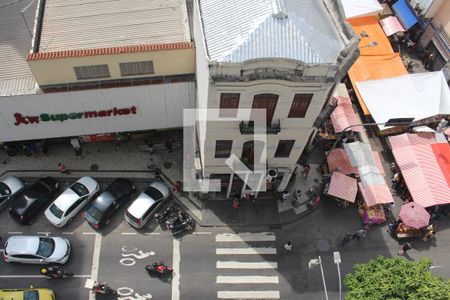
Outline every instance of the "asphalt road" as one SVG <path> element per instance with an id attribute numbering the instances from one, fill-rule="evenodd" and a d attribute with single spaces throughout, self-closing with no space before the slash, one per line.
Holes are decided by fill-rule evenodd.
<path id="1" fill-rule="evenodd" d="M 141 230 L 137 231 L 128 225 L 123 218 L 124 206 L 101 232 L 96 232 L 82 220 L 81 216 L 63 229 L 54 228 L 41 213 L 32 226 L 22 226 L 15 223 L 9 216 L 6 209 L 0 212 L 0 234 L 4 240 L 14 234 L 45 234 L 63 236 L 69 239 L 73 249 L 71 257 L 64 268 L 74 273 L 74 278 L 56 280 L 44 278 L 39 275 L 39 266 L 15 264 L 0 262 L 0 288 L 17 288 L 30 286 L 53 288 L 58 299 L 77 300 L 96 299 L 83 287 L 87 278 L 94 278 L 107 283 L 118 290 L 120 300 L 147 299 L 169 300 L 230 299 L 325 299 L 320 268 L 308 269 L 308 260 L 321 256 L 330 300 L 339 298 L 338 270 L 333 262 L 333 252 L 346 232 L 355 232 L 361 224 L 356 208 L 339 209 L 333 202 L 327 202 L 313 214 L 297 222 L 276 230 L 265 227 L 256 228 L 205 228 L 197 227 L 196 232 L 177 239 L 154 223 L 149 224 Z M 366 261 L 379 255 L 394 256 L 403 242 L 392 239 L 385 231 L 385 226 L 378 226 L 371 229 L 365 239 L 351 242 L 340 250 L 342 260 L 341 269 L 342 275 L 351 271 L 353 263 Z M 428 243 L 418 240 L 413 242 L 415 248 L 410 253 L 409 259 L 416 260 L 429 255 L 436 266 L 432 271 L 445 278 L 450 278 L 450 264 L 447 254 L 450 249 L 450 220 L 439 220 L 436 239 Z M 175 273 L 171 281 L 148 277 L 144 265 L 161 260 L 174 267 Z M 284 253 L 282 246 L 288 239 L 294 243 L 293 253 Z M 144 183 L 138 185 L 138 193 L 142 190 Z M 97 300 L 113 298 L 97 296 Z"/>

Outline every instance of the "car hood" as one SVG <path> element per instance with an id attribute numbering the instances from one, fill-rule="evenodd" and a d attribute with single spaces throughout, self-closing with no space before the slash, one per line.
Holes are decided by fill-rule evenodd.
<path id="1" fill-rule="evenodd" d="M 66 254 L 69 247 L 68 242 L 66 239 L 59 237 L 53 237 L 53 238 L 55 242 L 55 248 L 53 253 L 52 254 L 48 259 L 48 260 L 55 261 L 61 260 L 65 255 Z"/>
<path id="2" fill-rule="evenodd" d="M 86 176 L 81 178 L 76 182 L 78 182 L 84 185 L 88 189 L 90 194 L 96 191 L 97 190 L 99 185 L 98 186 L 97 180 L 96 182 L 93 178 Z"/>
<path id="3" fill-rule="evenodd" d="M 134 201 L 128 209 L 128 212 L 134 216 L 139 218 L 147 211 L 149 207 L 155 203 L 155 200 L 150 197 L 146 194 L 145 193 L 141 193 L 138 198 Z"/>
<path id="4" fill-rule="evenodd" d="M 6 178 L 1 180 L 4 183 L 11 189 L 11 194 L 14 194 L 18 192 L 19 191 L 24 189 L 24 186 L 21 180 L 16 177 L 12 176 Z"/>

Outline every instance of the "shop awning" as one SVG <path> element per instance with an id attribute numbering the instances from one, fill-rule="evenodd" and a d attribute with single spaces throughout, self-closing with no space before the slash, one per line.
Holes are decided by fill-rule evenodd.
<path id="1" fill-rule="evenodd" d="M 348 201 L 353 203 L 355 200 L 357 192 L 357 180 L 338 172 L 334 172 L 331 178 L 330 185 L 327 194 L 334 197 Z"/>
<path id="2" fill-rule="evenodd" d="M 373 185 L 365 187 L 360 183 L 358 183 L 359 190 L 360 190 L 364 200 L 368 207 L 370 207 L 378 204 L 393 203 L 394 201 L 388 186 L 386 184 L 380 185 Z"/>
<path id="3" fill-rule="evenodd" d="M 392 8 L 396 14 L 405 29 L 407 30 L 413 26 L 418 22 L 418 18 L 417 16 L 409 4 L 406 0 L 397 0 L 397 2 L 392 5 Z"/>
<path id="4" fill-rule="evenodd" d="M 380 20 L 380 23 L 386 35 L 386 36 L 390 36 L 398 32 L 404 32 L 405 30 L 401 23 L 400 22 L 397 17 L 393 16 L 388 17 Z"/>
<path id="5" fill-rule="evenodd" d="M 330 116 L 331 121 L 335 132 L 337 133 L 341 132 L 345 129 L 351 125 L 359 124 L 361 123 L 358 119 L 353 109 L 351 101 L 348 97 L 337 96 L 333 98 L 337 99 L 337 106 L 333 112 Z M 351 128 L 352 131 L 362 132 L 364 127 L 360 126 L 356 126 Z"/>
<path id="6" fill-rule="evenodd" d="M 341 0 L 342 5 L 344 9 L 345 15 L 347 19 L 360 17 L 374 15 L 372 16 L 376 16 L 384 10 L 381 4 L 379 4 L 378 0 L 363 0 L 365 1 L 357 0 Z"/>
<path id="7" fill-rule="evenodd" d="M 358 173 L 357 168 L 353 167 L 352 166 L 350 162 L 349 158 L 345 150 L 341 148 L 340 148 L 332 150 L 328 155 L 327 158 L 328 167 L 331 173 L 337 170 L 342 173 L 346 175 L 351 174 L 356 174 Z"/>
<path id="8" fill-rule="evenodd" d="M 420 134 L 405 134 L 389 137 L 389 141 L 392 148 L 393 155 L 414 202 L 426 207 L 445 204 L 450 204 L 450 146 L 446 143 L 438 143 L 433 134 L 426 133 Z"/>

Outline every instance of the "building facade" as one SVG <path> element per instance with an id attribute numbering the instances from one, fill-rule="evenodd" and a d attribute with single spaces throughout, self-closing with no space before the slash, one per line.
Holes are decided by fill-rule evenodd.
<path id="1" fill-rule="evenodd" d="M 346 22 L 340 4 L 335 1 L 271 0 L 243 1 L 228 5 L 218 0 L 196 0 L 194 7 L 194 34 L 196 48 L 197 107 L 209 109 L 265 109 L 267 126 L 266 155 L 266 168 L 271 171 L 266 183 L 268 189 L 281 191 L 286 188 L 302 152 L 314 133 L 313 124 L 326 103 L 336 83 L 347 71 L 358 56 L 358 38 Z M 234 153 L 250 169 L 254 158 L 254 142 L 252 134 L 254 123 L 246 119 L 229 122 L 200 122 L 197 129 L 199 157 L 202 177 L 222 180 L 220 197 L 241 196 L 250 192 L 245 180 L 236 175 L 224 161 Z"/>

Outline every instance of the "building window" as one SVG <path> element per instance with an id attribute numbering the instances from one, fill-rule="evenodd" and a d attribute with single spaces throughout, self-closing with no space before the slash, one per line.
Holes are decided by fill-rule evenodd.
<path id="1" fill-rule="evenodd" d="M 267 94 L 261 94 L 255 95 L 253 100 L 252 107 L 252 108 L 259 109 L 265 109 L 266 111 L 266 121 L 268 124 L 272 122 L 277 103 L 279 96 L 275 94 L 271 94 L 265 93 Z M 256 119 L 256 115 L 252 115 L 250 119 L 255 120 Z"/>
<path id="2" fill-rule="evenodd" d="M 103 78 L 107 78 L 111 77 L 110 74 L 109 70 L 108 65 L 104 64 L 102 65 L 96 65 L 86 66 L 74 67 L 74 69 L 77 79 L 80 80 L 94 79 Z"/>
<path id="3" fill-rule="evenodd" d="M 311 101 L 313 96 L 313 94 L 295 94 L 290 111 L 288 115 L 288 118 L 304 118 L 306 114 Z"/>
<path id="4" fill-rule="evenodd" d="M 222 117 L 236 117 L 237 115 L 237 110 L 239 106 L 240 93 L 221 93 L 220 100 L 220 109 L 219 116 Z M 223 111 L 222 109 L 227 109 L 227 111 Z"/>
<path id="5" fill-rule="evenodd" d="M 290 155 L 292 149 L 295 142 L 295 140 L 280 140 L 276 151 L 274 157 L 277 158 L 288 158 Z"/>
<path id="6" fill-rule="evenodd" d="M 139 62 L 119 63 L 121 74 L 121 76 L 133 76 L 150 74 L 154 74 L 154 72 L 153 61 L 143 61 Z"/>
<path id="7" fill-rule="evenodd" d="M 215 158 L 226 158 L 230 157 L 231 153 L 232 145 L 233 141 L 231 140 L 218 140 L 216 141 Z"/>

